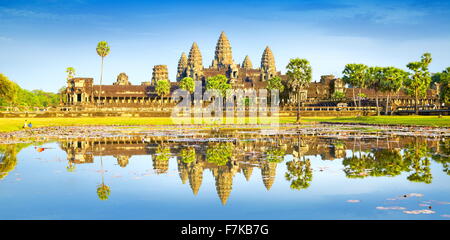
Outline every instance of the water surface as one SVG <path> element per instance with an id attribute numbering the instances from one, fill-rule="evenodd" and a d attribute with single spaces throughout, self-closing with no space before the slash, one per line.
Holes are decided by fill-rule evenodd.
<path id="1" fill-rule="evenodd" d="M 186 132 L 177 136 L 160 134 L 149 137 L 126 135 L 96 138 L 81 138 L 52 141 L 37 141 L 0 145 L 0 219 L 450 219 L 450 198 L 449 169 L 450 140 L 440 137 L 384 135 L 371 135 L 363 134 L 340 137 L 288 134 L 266 135 L 249 131 L 227 132 L 208 130 L 201 134 Z"/>

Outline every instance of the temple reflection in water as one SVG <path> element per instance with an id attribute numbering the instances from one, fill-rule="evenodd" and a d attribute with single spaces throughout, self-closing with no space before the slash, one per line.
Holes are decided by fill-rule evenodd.
<path id="1" fill-rule="evenodd" d="M 341 139 L 312 136 L 272 136 L 268 137 L 242 134 L 234 137 L 217 135 L 212 132 L 208 138 L 197 138 L 184 139 L 164 137 L 155 137 L 144 139 L 140 137 L 116 137 L 97 139 L 81 139 L 65 141 L 60 143 L 61 148 L 66 152 L 69 166 L 92 163 L 97 156 L 112 156 L 117 159 L 117 165 L 126 168 L 132 155 L 150 155 L 155 174 L 168 174 L 170 158 L 176 158 L 179 176 L 183 184 L 189 183 L 193 194 L 197 195 L 202 185 L 205 169 L 211 171 L 215 181 L 216 190 L 222 204 L 226 204 L 233 187 L 233 178 L 238 174 L 243 174 L 248 182 L 255 168 L 259 168 L 262 176 L 262 183 L 266 189 L 270 190 L 275 181 L 278 164 L 286 164 L 287 171 L 283 177 L 290 182 L 291 189 L 298 190 L 308 188 L 313 178 L 312 159 L 331 160 L 342 159 L 343 170 L 348 178 L 358 178 L 384 176 L 396 176 L 408 171 L 408 181 L 431 183 L 432 177 L 429 166 L 431 160 L 441 163 L 445 172 L 449 175 L 449 163 L 450 145 L 449 140 L 412 137 L 400 137 L 396 136 L 379 138 L 371 137 L 362 139 L 357 137 Z M 286 156 L 291 156 L 287 162 L 283 163 Z"/>

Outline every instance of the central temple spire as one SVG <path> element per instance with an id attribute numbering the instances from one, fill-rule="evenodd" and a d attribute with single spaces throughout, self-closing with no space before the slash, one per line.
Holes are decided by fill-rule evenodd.
<path id="1" fill-rule="evenodd" d="M 231 45 L 225 33 L 226 32 L 222 32 L 219 38 L 216 46 L 215 55 L 214 59 L 212 63 L 212 67 L 217 68 L 227 67 L 228 66 L 233 64 L 232 53 Z"/>
<path id="2" fill-rule="evenodd" d="M 190 50 L 188 58 L 188 66 L 201 69 L 202 67 L 202 56 L 198 46 L 196 42 L 194 42 Z"/>

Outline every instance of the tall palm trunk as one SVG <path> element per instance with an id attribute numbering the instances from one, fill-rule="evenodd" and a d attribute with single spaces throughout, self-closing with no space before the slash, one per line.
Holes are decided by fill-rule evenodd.
<path id="1" fill-rule="evenodd" d="M 357 106 L 356 102 L 355 91 L 354 87 L 352 85 L 353 95 L 353 99 L 355 108 Z"/>
<path id="2" fill-rule="evenodd" d="M 418 100 L 418 90 L 415 90 L 415 114 L 418 115 L 419 115 Z"/>
<path id="3" fill-rule="evenodd" d="M 99 99 L 101 102 L 102 87 L 102 83 L 103 71 L 103 67 L 104 57 L 100 58 L 102 59 L 101 64 L 101 73 L 100 80 L 99 95 Z"/>
<path id="4" fill-rule="evenodd" d="M 300 91 L 298 91 L 297 96 L 297 121 L 296 119 L 297 123 L 300 123 Z"/>
<path id="5" fill-rule="evenodd" d="M 376 104 L 377 112 L 377 116 L 380 116 L 379 104 L 378 91 L 375 92 L 376 98 Z"/>
<path id="6" fill-rule="evenodd" d="M 390 98 L 390 94 L 389 91 L 387 97 L 386 102 L 386 106 L 385 115 L 389 115 L 389 106 Z"/>
<path id="7" fill-rule="evenodd" d="M 363 106 L 361 104 L 361 88 L 359 88 L 359 107 Z"/>

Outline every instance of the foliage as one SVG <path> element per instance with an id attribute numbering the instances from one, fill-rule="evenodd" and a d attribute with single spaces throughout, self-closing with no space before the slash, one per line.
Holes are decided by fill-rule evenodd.
<path id="1" fill-rule="evenodd" d="M 192 78 L 188 77 L 184 77 L 180 82 L 180 88 L 184 90 L 189 91 L 191 93 L 193 93 L 195 89 L 195 82 Z"/>
<path id="2" fill-rule="evenodd" d="M 17 164 L 17 155 L 23 148 L 27 147 L 32 144 L 30 143 L 20 143 L 16 144 L 12 144 L 0 145 L 0 180 L 5 178 L 9 173 L 10 172 L 15 169 L 15 167 Z"/>
<path id="3" fill-rule="evenodd" d="M 446 104 L 450 104 L 450 66 L 443 71 L 444 72 L 434 74 L 432 78 L 433 79 L 432 81 L 439 84 L 440 86 L 440 100 Z"/>
<path id="4" fill-rule="evenodd" d="M 331 97 L 333 100 L 340 101 L 344 99 L 345 99 L 346 96 L 345 95 L 342 91 L 335 91 L 332 95 Z"/>
<path id="5" fill-rule="evenodd" d="M 270 162 L 280 163 L 281 162 L 284 160 L 285 151 L 279 148 L 271 147 L 273 148 L 268 149 L 265 154 L 266 156 L 266 160 Z"/>
<path id="6" fill-rule="evenodd" d="M 420 144 L 416 142 L 416 144 L 411 144 L 406 147 L 403 156 L 398 150 L 382 149 L 375 149 L 366 154 L 355 155 L 351 157 L 344 158 L 343 162 L 345 175 L 350 178 L 364 178 L 369 176 L 374 177 L 387 176 L 391 177 L 400 175 L 404 172 L 413 172 L 407 178 L 409 181 L 431 183 L 432 177 L 430 169 L 429 150 L 425 144 Z"/>
<path id="7" fill-rule="evenodd" d="M 283 92 L 284 90 L 284 86 L 280 77 L 278 76 L 274 76 L 276 77 L 271 78 L 268 80 L 267 89 L 270 90 L 278 90 L 279 92 Z"/>
<path id="8" fill-rule="evenodd" d="M 310 185 L 310 183 L 312 180 L 312 171 L 311 164 L 309 159 L 307 159 L 302 161 L 298 160 L 290 161 L 286 163 L 287 167 L 287 171 L 285 175 L 286 180 L 291 182 L 290 187 L 292 189 L 299 190 L 303 189 L 307 189 Z"/>
<path id="9" fill-rule="evenodd" d="M 368 68 L 366 65 L 362 64 L 347 64 L 344 69 L 342 73 L 343 73 L 343 78 L 342 78 L 345 83 L 350 85 L 353 87 L 360 87 L 360 88 L 366 85 L 367 81 L 367 74 Z"/>
<path id="10" fill-rule="evenodd" d="M 194 147 L 190 147 L 188 148 L 182 149 L 180 155 L 182 159 L 182 162 L 186 163 L 190 163 L 195 161 L 196 157 L 196 152 Z"/>
<path id="11" fill-rule="evenodd" d="M 211 163 L 215 163 L 219 166 L 223 166 L 224 165 L 231 159 L 234 146 L 231 142 L 223 142 L 219 143 L 213 143 L 209 145 L 206 153 L 206 157 L 207 161 Z"/>
<path id="12" fill-rule="evenodd" d="M 422 56 L 420 61 L 416 62 L 411 62 L 407 65 L 408 69 L 409 69 L 413 72 L 410 77 L 406 79 L 405 84 L 406 89 L 406 93 L 411 96 L 415 97 L 416 101 L 419 98 L 426 96 L 426 91 L 429 87 L 431 82 L 431 78 L 430 74 L 428 70 L 428 65 L 432 62 L 431 54 L 425 52 Z M 416 104 L 417 106 L 417 101 Z"/>
<path id="13" fill-rule="evenodd" d="M 432 182 L 432 176 L 430 166 L 431 162 L 430 161 L 430 151 L 425 143 L 419 143 L 416 139 L 416 143 L 408 146 L 405 150 L 404 156 L 405 160 L 408 163 L 410 170 L 414 172 L 406 178 L 409 180 L 415 182 L 423 182 L 428 184 Z"/>
<path id="14" fill-rule="evenodd" d="M 58 94 L 47 92 L 41 90 L 37 90 L 29 91 L 21 88 L 15 83 L 11 81 L 4 75 L 0 74 L 0 106 L 10 106 L 39 107 L 43 107 L 56 106 L 60 103 L 60 98 Z"/>
<path id="15" fill-rule="evenodd" d="M 390 177 L 399 175 L 403 172 L 408 171 L 408 167 L 407 163 L 403 160 L 402 156 L 399 151 L 395 150 L 383 149 L 374 149 L 368 154 L 355 155 L 351 157 L 344 158 L 343 163 L 344 167 L 344 171 L 347 177 L 352 178 L 363 178 L 369 176 L 375 177 L 382 176 L 390 176 Z"/>
<path id="16" fill-rule="evenodd" d="M 373 89 L 377 92 L 381 90 L 381 82 L 383 81 L 384 75 L 384 69 L 386 68 L 380 67 L 369 67 L 367 70 L 366 79 L 367 85 L 368 87 Z"/>
<path id="17" fill-rule="evenodd" d="M 434 152 L 432 156 L 432 159 L 438 163 L 441 163 L 443 167 L 443 171 L 448 175 L 450 175 L 450 139 L 445 139 L 440 142 L 439 152 Z"/>
<path id="18" fill-rule="evenodd" d="M 18 85 L 15 83 L 11 81 L 4 75 L 0 73 L 0 100 L 2 105 L 12 104 L 16 101 L 19 89 Z"/>
<path id="19" fill-rule="evenodd" d="M 111 192 L 110 187 L 104 184 L 100 184 L 99 186 L 98 184 L 97 190 L 97 194 L 99 199 L 102 200 L 107 200 L 109 197 Z"/>
<path id="20" fill-rule="evenodd" d="M 224 96 L 226 95 L 226 91 L 227 89 L 231 89 L 231 85 L 226 77 L 226 76 L 220 74 L 212 77 L 208 77 L 206 81 L 206 89 L 210 90 L 214 89 L 218 91 Z"/>
<path id="21" fill-rule="evenodd" d="M 168 161 L 171 155 L 170 150 L 170 148 L 162 145 L 159 145 L 157 149 L 156 150 L 156 161 Z"/>
<path id="22" fill-rule="evenodd" d="M 312 80 L 312 69 L 308 60 L 304 59 L 294 58 L 296 59 L 291 59 L 287 66 L 286 65 L 287 72 L 286 74 L 289 80 L 288 83 L 292 91 L 297 92 L 307 87 Z"/>
<path id="23" fill-rule="evenodd" d="M 170 92 L 170 84 L 168 80 L 158 80 L 156 83 L 156 85 L 155 90 L 160 97 L 163 97 L 169 94 Z"/>
<path id="24" fill-rule="evenodd" d="M 107 56 L 110 52 L 110 48 L 107 42 L 105 41 L 100 41 L 97 46 L 96 49 L 97 54 L 101 57 L 102 57 L 102 58 Z"/>
<path id="25" fill-rule="evenodd" d="M 68 67 L 66 70 L 67 75 L 68 73 L 67 80 L 74 78 L 75 74 L 75 69 L 72 67 Z"/>
<path id="26" fill-rule="evenodd" d="M 386 67 L 381 70 L 380 77 L 381 80 L 380 85 L 380 90 L 384 92 L 397 92 L 403 87 L 404 83 L 408 77 L 408 73 L 400 69 L 393 67 Z"/>

